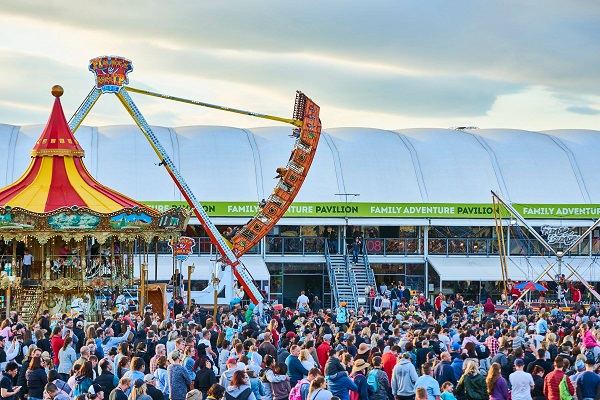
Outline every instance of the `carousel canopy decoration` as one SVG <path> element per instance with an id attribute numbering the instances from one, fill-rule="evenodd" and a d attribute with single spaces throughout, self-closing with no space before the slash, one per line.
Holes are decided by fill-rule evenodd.
<path id="1" fill-rule="evenodd" d="M 155 236 L 166 237 L 184 229 L 190 215 L 182 209 L 174 209 L 161 213 L 113 190 L 97 182 L 89 173 L 83 164 L 84 150 L 69 129 L 60 101 L 63 90 L 60 86 L 53 86 L 52 93 L 55 97 L 54 105 L 46 126 L 31 152 L 32 160 L 26 172 L 14 183 L 0 190 L 0 236 L 7 238 L 21 238 L 25 235 L 35 236 L 43 240 L 53 236 L 50 232 L 79 239 L 85 236 L 94 236 L 99 239 L 117 234 L 122 237 L 131 236 Z"/>

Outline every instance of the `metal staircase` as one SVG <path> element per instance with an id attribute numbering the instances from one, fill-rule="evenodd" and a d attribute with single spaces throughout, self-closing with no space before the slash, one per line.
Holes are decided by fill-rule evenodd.
<path id="1" fill-rule="evenodd" d="M 325 253 L 327 265 L 333 297 L 333 307 L 337 307 L 341 301 L 346 302 L 346 308 L 356 310 L 358 305 L 358 295 L 356 287 L 356 280 L 353 272 L 349 267 L 349 260 L 347 256 L 338 254 L 332 255 L 329 252 L 328 245 L 326 242 L 325 247 Z"/>
<path id="2" fill-rule="evenodd" d="M 366 250 L 367 249 L 363 248 L 363 255 L 356 264 L 352 264 L 349 255 L 343 255 L 339 254 L 331 255 L 329 252 L 329 246 L 325 242 L 325 254 L 329 276 L 329 284 L 331 288 L 332 298 L 332 306 L 334 307 L 343 301 L 347 303 L 347 308 L 356 310 L 360 306 L 364 306 L 367 311 L 369 307 L 368 295 L 364 293 L 367 285 L 376 286 L 374 273 L 370 266 Z"/>
<path id="3" fill-rule="evenodd" d="M 373 271 L 370 266 L 366 252 L 363 252 L 363 256 L 359 258 L 358 263 L 354 264 L 349 263 L 350 270 L 354 277 L 356 285 L 357 299 L 358 306 L 364 306 L 367 311 L 369 309 L 368 293 L 365 293 L 365 288 L 367 285 L 371 286 L 375 286 L 375 279 Z"/>

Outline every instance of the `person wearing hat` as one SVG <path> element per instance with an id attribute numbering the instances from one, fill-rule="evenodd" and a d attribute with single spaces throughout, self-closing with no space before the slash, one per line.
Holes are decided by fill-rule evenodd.
<path id="1" fill-rule="evenodd" d="M 195 389 L 193 390 L 192 390 L 186 394 L 186 400 L 201 400 L 203 399 L 203 395 L 202 394 L 199 390 Z"/>
<path id="2" fill-rule="evenodd" d="M 518 400 L 527 400 L 531 399 L 531 392 L 534 388 L 534 382 L 532 376 L 524 371 L 525 364 L 523 360 L 519 358 L 517 358 L 514 363 L 515 371 L 509 376 L 509 380 L 511 385 L 511 399 Z M 561 362 L 561 369 L 562 367 L 562 360 Z"/>
<path id="3" fill-rule="evenodd" d="M 97 384 L 93 384 L 89 386 L 87 398 L 91 400 L 103 400 L 104 398 L 104 393 L 105 389 L 101 386 Z M 139 398 L 139 400 L 152 400 L 150 399 L 145 399 Z M 137 399 L 134 396 L 133 400 Z"/>
<path id="4" fill-rule="evenodd" d="M 324 372 L 326 363 L 327 363 L 329 356 L 329 351 L 332 349 L 331 344 L 332 334 L 324 334 L 323 337 L 323 341 L 317 348 L 317 356 L 322 372 Z"/>
<path id="5" fill-rule="evenodd" d="M 362 359 L 367 362 L 368 356 L 369 358 L 371 348 L 369 344 L 365 343 L 361 343 L 358 348 L 357 353 L 355 360 Z"/>
<path id="6" fill-rule="evenodd" d="M 418 376 L 414 365 L 411 360 L 411 357 L 409 353 L 404 353 L 398 363 L 394 365 L 391 376 L 392 376 L 391 382 L 392 394 L 398 399 L 406 399 L 414 397 L 415 388 L 415 384 L 418 378 Z"/>
<path id="7" fill-rule="evenodd" d="M 357 359 L 354 363 L 350 377 L 352 378 L 354 382 L 357 386 L 358 398 L 360 400 L 369 400 L 373 393 L 373 389 L 367 382 L 365 375 L 365 370 L 371 365 L 362 359 Z"/>
<path id="8" fill-rule="evenodd" d="M 146 385 L 146 394 L 150 396 L 153 400 L 165 400 L 165 398 L 164 394 L 160 390 L 156 388 L 156 378 L 154 375 L 150 374 L 146 374 L 144 377 L 144 382 Z"/>
<path id="9" fill-rule="evenodd" d="M 185 368 L 181 364 L 181 360 L 182 358 L 179 350 L 175 350 L 168 354 L 168 358 L 170 364 L 167 369 L 170 393 L 170 400 L 184 400 L 191 383 L 191 380 L 189 375 Z"/>
<path id="10" fill-rule="evenodd" d="M 595 362 L 592 358 L 587 358 L 584 365 L 584 372 L 579 373 L 579 377 L 577 378 L 577 382 L 576 391 L 578 399 L 593 399 L 598 398 L 598 393 L 600 393 L 600 377 L 595 372 Z M 580 362 L 581 360 L 577 361 Z"/>
<path id="11" fill-rule="evenodd" d="M 234 374 L 237 369 L 237 359 L 235 358 L 229 358 L 226 362 L 226 367 L 227 369 L 221 373 L 221 376 L 219 382 L 220 385 L 226 388 L 228 387 Z"/>
<path id="12" fill-rule="evenodd" d="M 336 322 L 341 331 L 346 331 L 348 327 L 347 326 L 347 320 L 348 316 L 346 306 L 346 302 L 341 301 L 339 307 L 336 308 Z"/>
<path id="13" fill-rule="evenodd" d="M 152 400 L 152 398 L 147 394 L 146 393 L 146 389 L 147 387 L 143 379 L 137 379 L 133 381 L 133 386 L 131 389 L 131 393 L 129 396 L 129 400 Z"/>

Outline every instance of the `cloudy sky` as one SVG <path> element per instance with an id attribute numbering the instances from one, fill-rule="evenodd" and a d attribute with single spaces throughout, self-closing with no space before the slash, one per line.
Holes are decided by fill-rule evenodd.
<path id="1" fill-rule="evenodd" d="M 64 87 L 63 105 L 68 119 L 93 86 L 93 76 L 87 69 L 89 59 L 101 55 L 121 55 L 133 60 L 130 86 L 256 112 L 291 117 L 295 90 L 302 90 L 320 105 L 323 127 L 362 126 L 390 129 L 427 127 L 476 126 L 483 128 L 512 128 L 537 130 L 563 128 L 600 128 L 600 1 L 534 1 L 389 0 L 353 1 L 273 0 L 233 1 L 145 0 L 92 2 L 77 0 L 46 1 L 4 0 L 0 12 L 0 123 L 21 125 L 46 122 L 51 103 L 49 88 L 56 83 Z M 150 124 L 169 126 L 198 125 L 222 125 L 242 127 L 270 126 L 277 123 L 132 94 L 134 99 Z M 115 96 L 104 95 L 84 123 L 90 125 L 133 123 Z"/>

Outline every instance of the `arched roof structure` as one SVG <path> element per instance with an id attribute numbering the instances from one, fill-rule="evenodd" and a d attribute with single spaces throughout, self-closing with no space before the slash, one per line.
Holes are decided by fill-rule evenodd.
<path id="1" fill-rule="evenodd" d="M 491 203 L 490 189 L 496 191 L 510 201 L 518 203 L 600 204 L 600 186 L 596 181 L 600 168 L 596 158 L 600 143 L 600 131 L 582 130 L 559 130 L 540 132 L 506 129 L 413 129 L 387 130 L 354 127 L 325 129 L 309 175 L 295 201 L 302 202 L 343 202 L 338 193 L 359 193 L 361 202 L 384 203 Z M 152 127 L 155 133 L 200 201 L 256 202 L 269 195 L 274 185 L 275 168 L 285 165 L 293 144 L 288 127 L 271 127 L 246 129 L 218 126 L 189 126 L 172 128 Z M 75 135 L 84 150 L 86 166 L 93 177 L 127 196 L 144 201 L 183 201 L 182 197 L 164 169 L 158 166 L 158 159 L 136 125 L 90 127 L 82 125 Z M 12 126 L 0 124 L 0 151 L 8 156 L 0 165 L 0 187 L 11 183 L 25 171 L 30 161 L 29 154 L 45 125 Z"/>

